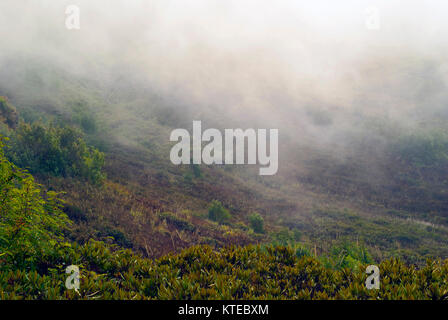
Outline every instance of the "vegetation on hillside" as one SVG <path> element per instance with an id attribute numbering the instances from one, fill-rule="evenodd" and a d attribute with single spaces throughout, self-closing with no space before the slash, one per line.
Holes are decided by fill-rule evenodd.
<path id="1" fill-rule="evenodd" d="M 0 187 L 1 193 L 0 214 L 0 299 L 320 299 L 424 299 L 443 300 L 448 298 L 448 261 L 428 261 L 425 267 L 418 269 L 394 259 L 380 263 L 381 277 L 381 286 L 379 290 L 368 290 L 365 285 L 366 278 L 365 267 L 372 261 L 365 249 L 348 244 L 333 250 L 330 256 L 318 259 L 302 248 L 263 246 L 227 247 L 217 251 L 208 246 L 194 246 L 176 255 L 170 254 L 156 260 L 145 259 L 128 250 L 91 240 L 84 245 L 67 242 L 62 233 L 69 223 L 67 216 L 60 210 L 61 203 L 56 193 L 50 192 L 44 194 L 40 186 L 35 183 L 32 176 L 6 159 L 1 142 L 0 147 Z M 65 268 L 70 265 L 77 265 L 81 271 L 80 290 L 67 289 Z M 176 219 L 166 212 L 162 217 L 186 229 L 195 228 L 184 221 Z M 222 205 L 216 201 L 210 207 L 216 211 L 222 213 Z M 259 228 L 260 216 L 254 214 L 252 220 Z"/>
<path id="2" fill-rule="evenodd" d="M 0 140 L 0 258 L 2 262 L 1 268 L 9 267 L 15 269 L 27 270 L 38 268 L 39 264 L 37 260 L 41 257 L 52 253 L 63 239 L 62 234 L 63 229 L 68 225 L 70 220 L 61 210 L 61 203 L 56 192 L 48 191 L 44 195 L 39 185 L 34 182 L 34 178 L 27 172 L 17 167 L 6 159 L 3 149 L 3 140 Z"/>
<path id="3" fill-rule="evenodd" d="M 261 179 L 240 166 L 172 166 L 167 159 L 169 148 L 166 139 L 170 129 L 166 124 L 177 126 L 179 119 L 163 119 L 174 114 L 153 110 L 166 110 L 163 105 L 148 106 L 126 94 L 110 100 L 106 109 L 93 83 L 88 88 L 67 78 L 60 80 L 61 95 L 56 91 L 47 102 L 35 103 L 33 91 L 24 91 L 17 109 L 5 97 L 0 100 L 0 132 L 9 137 L 3 158 L 5 181 L 3 192 L 7 192 L 8 214 L 2 214 L 0 237 L 0 291 L 4 298 L 129 298 L 342 298 L 436 298 L 445 298 L 446 262 L 438 261 L 424 264 L 428 258 L 448 258 L 447 213 L 447 138 L 440 126 L 410 133 L 383 122 L 380 130 L 353 137 L 352 152 L 343 158 L 313 150 L 299 153 L 296 162 L 304 165 L 304 171 L 289 170 L 287 175 Z M 378 264 L 385 273 L 380 291 L 366 291 L 364 270 L 367 264 Z M 79 293 L 65 289 L 65 267 L 70 264 L 80 265 L 83 279 Z M 293 262 L 283 263 L 282 252 L 288 252 Z M 120 114 L 120 105 L 133 106 Z M 397 274 L 405 279 L 402 284 L 393 276 Z M 248 254 L 252 264 L 243 264 Z M 12 163 L 29 170 L 32 176 Z M 432 280 L 426 272 L 438 275 Z M 189 122 L 185 114 L 181 125 Z M 17 173 L 11 180 L 8 171 Z M 185 270 L 186 265 L 193 265 L 193 270 Z M 33 202 L 32 211 L 24 209 Z M 206 260 L 211 255 L 217 262 Z M 312 278 L 315 273 L 326 276 Z"/>
<path id="4" fill-rule="evenodd" d="M 17 165 L 29 169 L 31 173 L 35 173 L 66 177 L 76 177 L 83 178 L 95 184 L 100 184 L 105 178 L 102 168 L 104 165 L 104 154 L 95 148 L 87 145 L 80 132 L 74 128 L 67 126 L 59 126 L 52 123 L 46 125 L 40 122 L 36 122 L 29 124 L 22 122 L 11 136 L 10 147 L 8 150 L 8 155 Z"/>
<path id="5" fill-rule="evenodd" d="M 229 247 L 216 251 L 207 246 L 197 246 L 184 250 L 181 254 L 165 256 L 155 261 L 141 258 L 130 251 L 111 248 L 100 242 L 91 241 L 83 246 L 76 245 L 61 247 L 56 254 L 44 256 L 36 263 L 49 266 L 44 270 L 24 270 L 3 264 L 0 270 L 0 299 L 124 299 L 132 300 L 147 299 L 357 299 L 419 299 L 446 300 L 448 296 L 448 261 L 428 261 L 426 265 L 419 269 L 413 266 L 408 266 L 395 259 L 388 260 L 379 264 L 380 274 L 380 289 L 367 290 L 365 283 L 368 276 L 365 272 L 367 265 L 361 265 L 355 270 L 347 268 L 334 269 L 326 267 L 318 260 L 306 255 L 299 258 L 292 248 L 282 247 L 274 247 L 262 248 L 253 246 L 241 247 Z M 80 267 L 80 290 L 66 289 L 65 284 L 67 276 L 64 268 L 73 264 Z"/>
<path id="6" fill-rule="evenodd" d="M 213 200 L 210 205 L 208 212 L 209 216 L 210 219 L 217 222 L 221 224 L 227 222 L 230 218 L 231 217 L 229 211 L 225 208 L 223 207 L 222 203 L 217 200 Z"/>
<path id="7" fill-rule="evenodd" d="M 9 127 L 14 129 L 17 125 L 18 121 L 18 115 L 16 110 L 14 106 L 11 105 L 6 97 L 0 96 L 0 123 L 6 123 Z"/>

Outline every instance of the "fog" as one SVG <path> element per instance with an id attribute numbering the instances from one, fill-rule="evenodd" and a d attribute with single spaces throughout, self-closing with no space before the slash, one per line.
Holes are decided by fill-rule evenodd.
<path id="1" fill-rule="evenodd" d="M 365 1 L 361 0 L 325 1 L 196 0 L 192 1 L 94 0 L 67 1 L 45 0 L 2 0 L 0 4 L 0 68 L 8 68 L 12 57 L 21 57 L 25 60 L 37 57 L 77 75 L 98 81 L 106 86 L 122 82 L 146 88 L 192 109 L 196 120 L 209 119 L 210 125 L 219 125 L 220 119 L 229 127 L 248 125 L 264 128 L 280 128 L 280 142 L 283 137 L 325 145 L 333 145 L 342 132 L 354 130 L 359 124 L 360 117 L 379 117 L 406 127 L 418 125 L 425 118 L 446 113 L 448 70 L 447 54 L 448 24 L 448 3 L 444 1 Z M 65 25 L 67 5 L 77 5 L 80 9 L 80 30 L 68 30 Z M 366 25 L 369 7 L 379 11 L 379 29 L 370 30 Z"/>

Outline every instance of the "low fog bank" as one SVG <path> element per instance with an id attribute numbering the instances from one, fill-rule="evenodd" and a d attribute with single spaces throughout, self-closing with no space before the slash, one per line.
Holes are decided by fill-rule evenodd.
<path id="1" fill-rule="evenodd" d="M 296 144 L 320 146 L 345 152 L 350 145 L 349 135 L 358 136 L 362 131 L 368 132 L 373 119 L 411 130 L 432 119 L 447 118 L 448 46 L 448 24 L 445 19 L 448 9 L 446 1 L 284 1 L 280 2 L 247 0 L 241 1 L 147 1 L 129 0 L 113 1 L 99 0 L 59 1 L 3 0 L 0 5 L 0 35 L 2 39 L 0 54 L 0 86 L 11 92 L 23 89 L 20 71 L 33 61 L 59 68 L 87 83 L 92 82 L 107 91 L 115 93 L 116 98 L 149 99 L 154 96 L 163 97 L 163 105 L 179 114 L 178 118 L 202 120 L 211 126 L 235 128 L 239 127 L 280 128 L 280 143 L 290 146 Z M 73 4 L 80 7 L 81 30 L 65 29 L 65 7 Z M 366 26 L 366 8 L 379 9 L 379 30 L 369 30 Z"/>

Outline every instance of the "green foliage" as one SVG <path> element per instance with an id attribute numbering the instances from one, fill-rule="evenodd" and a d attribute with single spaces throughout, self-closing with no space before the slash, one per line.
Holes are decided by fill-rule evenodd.
<path id="1" fill-rule="evenodd" d="M 31 124 L 21 123 L 11 138 L 11 147 L 7 155 L 19 166 L 28 168 L 33 173 L 48 174 L 56 176 L 70 177 L 80 177 L 86 179 L 95 184 L 99 184 L 104 180 L 105 176 L 102 172 L 102 168 L 104 164 L 104 154 L 93 147 L 88 147 L 81 134 L 78 130 L 67 126 L 61 127 L 51 124 L 47 126 L 39 122 Z"/>
<path id="2" fill-rule="evenodd" d="M 263 233 L 265 232 L 264 227 L 264 220 L 262 216 L 258 213 L 253 213 L 249 216 L 249 220 L 251 228 L 257 233 Z"/>
<path id="3" fill-rule="evenodd" d="M 219 223 L 222 224 L 228 221 L 231 217 L 230 213 L 229 212 L 222 204 L 222 203 L 217 200 L 213 200 L 210 204 L 208 212 L 209 219 L 210 219 Z"/>
<path id="4" fill-rule="evenodd" d="M 85 133 L 92 134 L 97 132 L 98 128 L 97 122 L 96 119 L 90 110 L 86 107 L 85 103 L 81 102 L 77 102 L 73 107 L 73 116 L 74 120 L 82 129 Z"/>
<path id="5" fill-rule="evenodd" d="M 401 162 L 416 168 L 421 168 L 437 166 L 442 166 L 448 164 L 448 136 L 440 132 L 434 132 L 432 133 L 426 133 L 410 135 L 401 137 L 392 147 L 393 151 L 398 157 Z"/>
<path id="6" fill-rule="evenodd" d="M 188 171 L 189 172 L 187 172 L 183 175 L 184 181 L 185 183 L 190 184 L 193 182 L 193 175 L 192 173 Z"/>
<path id="7" fill-rule="evenodd" d="M 158 212 L 183 207 L 202 208 L 204 199 L 222 198 L 242 211 L 249 207 L 263 207 L 275 223 L 268 230 L 275 230 L 279 225 L 300 226 L 300 230 L 290 228 L 271 234 L 274 243 L 288 245 L 293 248 L 276 247 L 265 250 L 254 247 L 232 247 L 216 251 L 204 246 L 187 249 L 179 254 L 166 256 L 156 261 L 144 259 L 127 251 L 92 241 L 82 246 L 50 246 L 56 240 L 27 242 L 23 249 L 28 252 L 44 252 L 21 264 L 29 267 L 17 267 L 22 248 L 17 247 L 13 257 L 0 247 L 0 299 L 144 299 L 148 298 L 213 299 L 264 298 L 298 299 L 447 299 L 447 262 L 434 261 L 419 269 L 394 259 L 380 263 L 381 290 L 367 291 L 364 286 L 365 274 L 363 253 L 349 245 L 330 249 L 328 243 L 358 236 L 375 251 L 376 260 L 399 255 L 416 263 L 429 256 L 448 256 L 445 213 L 447 194 L 446 137 L 429 134 L 400 138 L 391 147 L 391 157 L 383 162 L 379 140 L 390 142 L 395 135 L 379 136 L 371 133 L 373 143 L 351 151 L 342 165 L 329 154 L 313 156 L 314 150 L 307 151 L 300 164 L 314 168 L 309 177 L 291 176 L 292 184 L 286 179 L 269 185 L 265 180 L 247 193 L 240 191 L 252 185 L 253 179 L 247 185 L 237 182 L 249 178 L 235 166 L 224 166 L 222 174 L 208 168 L 195 166 L 186 169 L 185 182 L 195 184 L 188 189 L 194 197 L 169 179 L 159 179 L 153 172 L 163 172 L 173 179 L 180 172 L 166 165 L 164 144 L 169 128 L 152 119 L 154 115 L 170 127 L 187 127 L 190 123 L 185 113 L 172 112 L 176 107 L 167 108 L 157 100 L 150 104 L 164 113 L 148 110 L 147 99 L 141 99 L 132 91 L 114 90 L 106 108 L 100 86 L 53 72 L 35 68 L 19 79 L 33 79 L 26 85 L 15 85 L 28 102 L 26 106 L 20 105 L 22 116 L 31 122 L 47 115 L 60 115 L 68 123 L 75 124 L 88 134 L 89 143 L 105 134 L 114 161 L 110 167 L 116 193 L 108 189 L 101 194 L 80 180 L 50 179 L 54 188 L 69 190 L 71 205 L 64 208 L 79 227 L 98 221 L 88 232 L 81 228 L 79 232 L 85 234 L 83 240 L 100 232 L 113 237 L 122 247 L 127 245 L 126 235 L 142 232 L 147 237 L 149 249 L 159 256 L 163 252 L 188 245 L 181 239 L 157 236 Z M 196 237 L 187 244 L 207 241 L 214 246 L 222 245 L 219 232 L 224 229 L 195 217 Z M 81 268 L 82 282 L 79 294 L 65 288 L 65 267 L 69 264 L 78 264 Z M 338 212 L 307 213 L 316 204 L 335 203 L 343 206 L 355 203 L 360 212 Z M 190 229 L 189 221 L 170 213 L 161 215 L 171 229 Z M 123 213 L 141 205 L 149 213 L 137 223 L 126 225 L 129 220 Z M 377 184 L 373 163 L 388 169 L 385 181 L 396 180 L 397 184 L 372 186 Z M 332 119 L 324 112 L 309 115 L 317 126 L 330 126 Z M 58 175 L 72 176 L 68 160 L 63 170 L 52 164 L 49 168 L 58 168 Z M 27 154 L 29 148 L 22 148 L 19 140 L 10 153 Z M 312 250 L 296 243 L 304 239 L 320 245 Z M 437 224 L 431 227 L 406 220 L 410 217 Z M 143 151 L 129 147 L 139 141 L 147 142 Z M 399 215 L 382 213 L 382 207 L 399 210 Z M 126 141 L 126 148 L 118 148 L 114 136 Z M 71 101 L 81 101 L 80 108 L 68 109 Z M 92 109 L 105 126 L 100 131 Z M 147 199 L 163 202 L 163 210 Z M 29 160 L 46 158 L 31 153 Z M 115 227 L 101 229 L 105 222 Z M 320 258 L 310 257 L 319 250 Z M 199 184 L 194 178 L 205 176 Z M 310 180 L 310 188 L 301 186 Z M 43 173 L 37 165 L 35 173 Z M 247 231 L 244 225 L 239 225 L 240 230 Z M 243 243 L 255 240 L 249 237 Z M 415 199 L 420 206 L 410 202 Z M 135 248 L 144 244 L 136 242 Z M 103 129 L 111 127 L 106 134 Z M 367 169 L 361 167 L 365 162 Z"/>
<path id="8" fill-rule="evenodd" d="M 294 228 L 293 231 L 293 236 L 295 241 L 300 241 L 302 237 L 302 232 L 296 228 Z"/>
<path id="9" fill-rule="evenodd" d="M 356 271 L 345 268 L 338 270 L 325 267 L 321 262 L 305 254 L 299 258 L 290 247 L 268 247 L 264 249 L 252 246 L 240 247 L 228 247 L 216 251 L 207 246 L 197 246 L 187 249 L 176 255 L 167 255 L 155 261 L 141 258 L 130 251 L 107 246 L 103 243 L 92 240 L 82 246 L 74 244 L 70 247 L 61 247 L 55 254 L 42 257 L 39 263 L 49 267 L 40 271 L 10 270 L 0 270 L 0 299 L 134 299 L 174 299 L 178 300 L 199 299 L 233 300 L 238 299 L 312 299 L 316 300 L 329 299 L 369 299 L 388 300 L 409 299 L 448 300 L 448 260 L 428 261 L 426 265 L 420 269 L 412 266 L 407 266 L 397 259 L 391 259 L 378 264 L 380 271 L 380 289 L 368 290 L 365 285 L 367 264 L 361 265 Z M 70 290 L 65 287 L 65 267 L 72 264 L 79 265 L 81 278 L 79 291 Z"/>
<path id="10" fill-rule="evenodd" d="M 367 217 L 348 209 L 342 210 L 334 208 L 324 208 L 313 211 L 314 227 L 314 236 L 318 241 L 311 241 L 321 247 L 324 252 L 329 252 L 331 243 L 340 245 L 341 241 L 359 242 L 368 247 L 371 253 L 374 258 L 383 260 L 387 257 L 399 257 L 408 263 L 419 264 L 425 263 L 426 259 L 438 256 L 446 256 L 448 252 L 442 241 L 446 232 L 443 228 L 432 228 L 428 229 L 426 225 L 417 223 L 407 220 L 408 216 L 397 218 L 396 213 L 391 212 L 391 217 L 373 216 Z"/>
<path id="11" fill-rule="evenodd" d="M 0 147 L 0 299 L 209 299 L 419 299 L 443 300 L 448 298 L 448 261 L 429 261 L 422 270 L 407 266 L 398 260 L 389 260 L 379 264 L 381 281 L 380 290 L 367 290 L 365 267 L 373 261 L 364 248 L 349 243 L 333 248 L 329 257 L 318 259 L 311 257 L 309 250 L 304 247 L 268 246 L 227 247 L 216 251 L 207 246 L 194 246 L 177 255 L 167 255 L 155 261 L 141 258 L 130 251 L 92 240 L 83 245 L 65 243 L 61 233 L 69 221 L 60 209 L 61 205 L 56 193 L 48 192 L 45 197 L 31 175 L 18 168 L 6 159 Z M 73 264 L 79 266 L 81 271 L 81 282 L 79 292 L 65 288 L 65 267 Z M 223 216 L 230 215 L 216 199 L 210 206 L 211 217 L 223 222 Z M 105 232 L 123 245 L 128 241 L 121 231 L 106 228 Z M 168 212 L 160 215 L 171 223 L 180 223 L 183 227 L 188 226 L 185 221 Z M 294 237 L 294 233 L 286 229 L 279 234 L 289 241 Z M 73 212 L 80 213 L 75 208 L 67 207 Z"/>
<path id="12" fill-rule="evenodd" d="M 189 170 L 183 174 L 184 182 L 187 184 L 193 184 L 193 183 L 195 179 L 199 179 L 203 177 L 202 172 L 200 166 L 196 164 L 193 164 L 190 166 L 190 170 Z"/>
<path id="13" fill-rule="evenodd" d="M 299 258 L 301 258 L 305 256 L 311 257 L 312 255 L 310 250 L 304 246 L 302 245 L 298 245 L 296 249 L 296 256 Z"/>
<path id="14" fill-rule="evenodd" d="M 0 96 L 0 123 L 2 122 L 7 124 L 10 128 L 14 129 L 17 125 L 18 121 L 18 115 L 14 106 L 11 105 L 8 101 L 6 97 Z"/>
<path id="15" fill-rule="evenodd" d="M 100 233 L 101 236 L 113 238 L 114 242 L 120 246 L 124 248 L 132 248 L 132 243 L 126 236 L 123 232 L 114 228 L 108 227 L 106 225 Z"/>
<path id="16" fill-rule="evenodd" d="M 181 230 L 185 230 L 187 231 L 194 232 L 197 228 L 190 222 L 177 216 L 170 212 L 164 212 L 159 214 L 160 218 L 164 219 L 169 223 L 173 225 L 177 228 Z"/>
<path id="17" fill-rule="evenodd" d="M 296 241 L 296 239 L 294 235 L 294 232 L 292 232 L 287 228 L 282 228 L 282 229 L 276 232 L 274 232 L 270 235 L 272 240 L 272 244 L 275 245 L 285 246 L 294 245 Z"/>
<path id="18" fill-rule="evenodd" d="M 363 246 L 355 245 L 349 242 L 345 242 L 339 245 L 332 247 L 329 254 L 321 259 L 326 267 L 331 268 L 338 269 L 342 269 L 346 268 L 355 270 L 359 268 L 361 265 L 374 263 L 367 249 Z"/>
<path id="19" fill-rule="evenodd" d="M 192 164 L 192 171 L 195 178 L 200 178 L 202 177 L 202 173 L 199 165 L 197 164 Z"/>
<path id="20" fill-rule="evenodd" d="M 36 267 L 36 261 L 40 256 L 44 256 L 52 252 L 57 244 L 63 240 L 61 233 L 69 222 L 68 218 L 60 209 L 61 203 L 56 192 L 49 191 L 44 196 L 39 186 L 34 181 L 33 177 L 25 171 L 18 168 L 6 159 L 3 150 L 3 140 L 0 140 L 0 251 L 1 259 L 8 264 L 9 269 L 24 269 Z M 0 269 L 6 267 L 0 263 Z"/>
<path id="21" fill-rule="evenodd" d="M 63 210 L 71 220 L 79 223 L 80 222 L 84 222 L 88 221 L 88 219 L 86 215 L 81 209 L 76 206 L 68 204 L 65 204 L 63 208 Z"/>

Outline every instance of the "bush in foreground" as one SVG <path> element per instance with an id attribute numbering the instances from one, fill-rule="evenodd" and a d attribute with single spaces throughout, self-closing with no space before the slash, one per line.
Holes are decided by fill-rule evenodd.
<path id="1" fill-rule="evenodd" d="M 114 250 L 100 242 L 92 241 L 83 246 L 75 245 L 59 249 L 59 253 L 42 257 L 40 264 L 50 266 L 45 270 L 26 271 L 18 269 L 9 271 L 3 267 L 0 273 L 0 299 L 427 299 L 440 300 L 448 298 L 448 261 L 429 261 L 425 267 L 418 269 L 412 266 L 407 266 L 397 260 L 387 260 L 378 265 L 381 273 L 381 286 L 379 290 L 367 290 L 365 284 L 366 279 L 365 266 L 356 271 L 348 269 L 335 270 L 326 268 L 317 260 L 309 256 L 297 257 L 292 249 L 285 247 L 270 247 L 265 250 L 254 246 L 226 248 L 216 251 L 207 246 L 198 246 L 187 249 L 177 255 L 168 255 L 156 261 L 140 258 L 128 250 Z M 65 289 L 65 267 L 71 264 L 80 266 L 81 279 L 79 291 Z"/>

